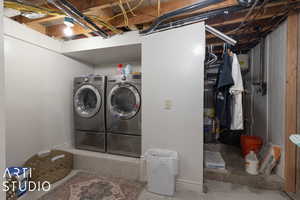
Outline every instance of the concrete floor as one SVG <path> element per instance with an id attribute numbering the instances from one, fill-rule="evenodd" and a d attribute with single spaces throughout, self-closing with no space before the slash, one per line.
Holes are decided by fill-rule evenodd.
<path id="1" fill-rule="evenodd" d="M 252 188 L 245 186 L 235 184 L 213 181 L 209 180 L 204 184 L 207 188 L 208 192 L 206 194 L 198 193 L 194 191 L 177 191 L 175 197 L 165 197 L 150 193 L 145 190 L 142 193 L 139 200 L 287 200 L 289 199 L 285 194 L 278 191 L 262 190 Z"/>
<path id="2" fill-rule="evenodd" d="M 266 176 L 261 174 L 254 176 L 246 173 L 244 166 L 244 160 L 242 156 L 241 151 L 239 148 L 233 146 L 221 144 L 205 144 L 205 150 L 211 151 L 215 151 L 220 152 L 226 164 L 226 170 L 217 170 L 205 169 L 204 173 L 205 179 L 219 181 L 226 182 L 254 187 L 260 189 L 283 190 L 283 180 L 279 176 L 275 175 Z"/>
<path id="3" fill-rule="evenodd" d="M 289 199 L 285 194 L 278 191 L 262 190 L 256 189 L 241 185 L 221 182 L 208 180 L 205 183 L 205 187 L 207 191 L 205 194 L 191 190 L 186 189 L 177 191 L 175 197 L 170 197 L 162 196 L 148 192 L 145 188 L 138 199 L 139 200 L 287 200 Z M 22 200 L 36 200 L 44 194 L 43 192 L 31 192 L 19 199 Z M 75 175 L 76 171 L 73 171 L 71 174 L 61 181 L 55 184 L 54 183 L 54 188 L 58 186 L 69 178 Z"/>

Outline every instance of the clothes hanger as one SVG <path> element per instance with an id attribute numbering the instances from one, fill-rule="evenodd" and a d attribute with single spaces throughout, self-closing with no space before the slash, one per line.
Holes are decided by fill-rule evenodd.
<path id="1" fill-rule="evenodd" d="M 206 61 L 205 65 L 210 65 L 216 62 L 218 58 L 217 57 L 213 52 L 213 45 L 209 45 L 208 48 L 208 52 L 209 58 L 207 62 Z"/>

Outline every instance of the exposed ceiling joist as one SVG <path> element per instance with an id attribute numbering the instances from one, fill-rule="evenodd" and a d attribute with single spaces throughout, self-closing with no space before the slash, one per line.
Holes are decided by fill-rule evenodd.
<path id="1" fill-rule="evenodd" d="M 46 27 L 46 34 L 49 36 L 58 38 L 62 38 L 66 35 L 64 35 L 64 30 L 66 27 L 66 25 L 62 24 L 57 24 L 52 26 Z M 79 35 L 84 34 L 84 35 L 88 34 L 89 36 L 90 30 L 87 30 L 76 24 L 75 24 L 73 28 L 72 29 L 74 33 L 74 35 Z"/>
<path id="2" fill-rule="evenodd" d="M 88 12 L 92 11 L 96 9 L 100 10 L 101 9 L 109 8 L 118 4 L 119 2 L 119 0 L 67 0 L 79 10 L 83 12 Z M 36 22 L 41 23 L 39 22 L 44 22 L 54 20 L 57 18 L 52 16 L 47 16 L 47 17 L 40 19 L 34 19 L 29 21 L 28 23 Z M 48 3 L 46 6 L 49 6 L 55 9 L 57 9 Z M 134 0 L 126 0 L 129 2 L 130 2 Z M 56 17 L 60 17 L 62 16 L 58 16 Z"/>
<path id="3" fill-rule="evenodd" d="M 250 41 L 254 38 L 258 38 L 266 33 L 268 31 L 264 32 L 248 33 L 238 35 L 234 38 L 238 41 L 238 44 L 243 43 L 243 41 Z M 221 39 L 214 37 L 216 38 L 207 39 L 206 42 L 208 45 L 215 45 L 213 46 L 224 44 L 224 40 L 223 42 Z"/>
<path id="4" fill-rule="evenodd" d="M 221 26 L 228 25 L 236 23 L 238 23 L 243 20 L 246 13 L 245 11 L 243 12 L 239 12 L 230 14 L 223 18 L 219 17 L 217 17 L 210 19 L 207 20 L 206 23 L 212 26 Z M 263 14 L 259 15 L 255 18 L 255 21 L 258 20 L 270 18 L 274 17 L 275 15 L 277 16 L 281 16 L 285 13 L 286 9 L 283 8 L 285 7 L 281 5 L 281 6 L 270 7 L 263 12 Z M 293 4 L 293 9 L 296 9 L 300 7 L 300 2 L 296 2 L 298 3 Z"/>
<path id="5" fill-rule="evenodd" d="M 129 26 L 132 25 L 148 23 L 153 21 L 157 16 L 157 8 L 152 6 L 148 6 L 148 7 L 141 8 L 134 11 L 136 15 L 129 18 Z M 173 0 L 167 2 L 161 3 L 160 8 L 160 14 L 162 15 L 164 14 L 186 6 L 194 4 L 195 3 L 199 1 L 195 0 Z M 236 0 L 226 0 L 226 1 L 201 9 L 197 12 L 193 12 L 194 14 L 197 13 L 205 12 L 217 9 L 233 6 L 238 4 Z M 124 23 L 123 16 L 121 16 L 109 22 L 116 27 L 123 27 L 127 25 Z"/>
<path id="6" fill-rule="evenodd" d="M 237 48 L 241 50 L 248 50 L 259 42 L 261 37 L 265 35 L 275 27 L 286 17 L 288 10 L 300 9 L 300 0 L 270 0 L 262 9 L 260 5 L 256 7 L 242 29 L 233 32 L 244 20 L 250 8 L 242 9 L 238 6 L 237 0 L 225 0 L 225 1 L 196 11 L 172 18 L 172 21 L 216 10 L 232 7 L 237 12 L 222 13 L 217 16 L 209 18 L 206 23 L 212 26 L 238 40 Z M 132 12 L 128 11 L 125 0 L 122 1 L 127 11 L 128 23 L 124 23 L 124 17 L 118 6 L 120 0 L 67 0 L 86 15 L 91 16 L 96 16 L 106 21 L 123 31 L 136 30 L 149 26 L 158 16 L 198 2 L 200 0 L 161 0 L 159 8 L 155 3 L 159 2 L 153 0 L 151 4 L 146 0 L 129 0 L 132 6 L 141 5 Z M 19 16 L 14 18 L 14 19 L 50 36 L 62 39 L 76 39 L 86 37 L 93 35 L 90 31 L 83 28 L 75 24 L 73 30 L 74 36 L 67 38 L 64 33 L 65 26 L 63 23 L 63 16 L 48 16 L 43 18 L 32 20 Z M 207 34 L 207 44 L 213 44 L 216 49 L 222 48 L 223 42 L 211 34 Z M 138 2 L 144 2 L 141 4 Z"/>
<path id="7" fill-rule="evenodd" d="M 130 30 L 137 30 L 136 26 L 137 24 L 153 22 L 151 21 L 156 18 L 156 15 L 152 16 L 151 13 L 146 15 L 144 14 L 150 12 L 156 13 L 157 11 L 155 7 L 151 6 L 146 6 L 148 7 L 141 8 L 134 11 L 136 15 L 136 16 L 129 15 L 129 22 L 128 26 Z M 196 2 L 198 2 L 198 0 L 172 0 L 167 2 L 161 3 L 161 9 L 160 13 L 163 14 L 167 12 L 175 10 L 179 8 L 178 6 L 182 7 L 194 4 Z M 49 35 L 52 34 L 56 37 L 60 38 L 64 37 L 64 35 L 62 25 L 55 25 L 47 27 L 47 32 Z M 201 11 L 205 11 L 212 10 L 218 8 L 222 8 L 225 6 L 235 5 L 237 4 L 236 0 L 227 0 L 227 1 L 210 6 L 207 8 L 199 10 L 199 12 Z M 122 24 L 123 22 L 123 16 L 121 16 L 112 21 L 111 20 L 112 24 L 117 23 L 121 18 Z M 73 31 L 76 34 L 81 34 L 84 32 L 80 29 L 77 29 Z M 45 20 L 41 20 L 42 22 L 46 22 L 46 18 Z M 119 28 L 123 27 L 124 26 L 120 25 Z"/>

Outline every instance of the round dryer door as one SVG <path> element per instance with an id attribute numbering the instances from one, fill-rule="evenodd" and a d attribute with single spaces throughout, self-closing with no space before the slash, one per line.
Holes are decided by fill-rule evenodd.
<path id="1" fill-rule="evenodd" d="M 139 111 L 141 104 L 141 98 L 139 93 L 137 89 L 133 86 L 129 84 L 119 84 L 115 86 L 114 86 L 111 91 L 108 98 L 108 102 L 110 110 L 111 113 L 120 118 L 126 120 L 133 118 Z"/>
<path id="2" fill-rule="evenodd" d="M 96 88 L 91 85 L 83 85 L 77 90 L 74 96 L 74 104 L 75 112 L 80 116 L 84 118 L 90 118 L 97 114 L 100 109 L 101 105 L 102 102 L 100 93 L 99 92 Z"/>

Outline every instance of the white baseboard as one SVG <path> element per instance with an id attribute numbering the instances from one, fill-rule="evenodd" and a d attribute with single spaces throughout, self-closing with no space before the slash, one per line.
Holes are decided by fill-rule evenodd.
<path id="1" fill-rule="evenodd" d="M 66 143 L 55 145 L 51 148 L 53 149 L 57 149 L 61 150 L 68 149 L 72 147 L 71 143 L 65 142 Z"/>
<path id="2" fill-rule="evenodd" d="M 179 190 L 191 190 L 199 193 L 203 193 L 203 183 L 189 180 L 181 179 L 177 179 L 176 186 L 178 191 Z"/>

